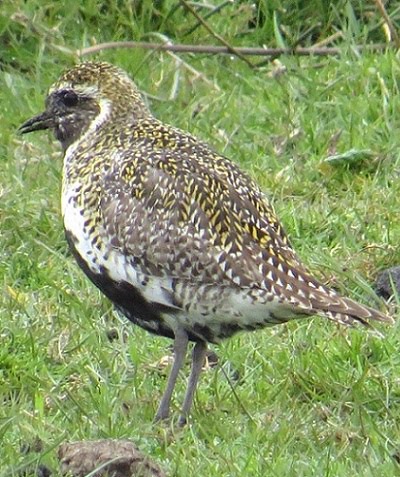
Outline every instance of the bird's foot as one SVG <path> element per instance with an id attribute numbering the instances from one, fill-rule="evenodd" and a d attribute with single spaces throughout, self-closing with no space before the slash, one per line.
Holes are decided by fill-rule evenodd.
<path id="1" fill-rule="evenodd" d="M 184 414 L 180 414 L 179 418 L 178 419 L 178 425 L 179 427 L 183 427 L 186 426 L 187 422 L 187 416 Z"/>
<path id="2" fill-rule="evenodd" d="M 162 404 L 161 403 L 156 413 L 153 421 L 156 423 L 157 422 L 164 421 L 168 419 L 169 417 L 169 405 L 168 407 L 162 406 Z"/>

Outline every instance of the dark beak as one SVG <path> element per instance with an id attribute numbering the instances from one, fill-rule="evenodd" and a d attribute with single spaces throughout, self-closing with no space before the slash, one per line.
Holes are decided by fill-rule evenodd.
<path id="1" fill-rule="evenodd" d="M 18 130 L 19 133 L 22 134 L 28 133 L 33 131 L 49 129 L 54 127 L 54 117 L 47 111 L 46 111 L 28 120 L 21 125 Z"/>

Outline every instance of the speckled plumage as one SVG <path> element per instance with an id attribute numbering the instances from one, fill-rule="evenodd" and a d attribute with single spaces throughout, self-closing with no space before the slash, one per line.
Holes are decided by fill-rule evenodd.
<path id="1" fill-rule="evenodd" d="M 131 321 L 152 332 L 174 338 L 176 353 L 181 355 L 186 349 L 187 338 L 198 344 L 198 357 L 192 361 L 194 368 L 201 366 L 206 342 L 217 342 L 241 330 L 252 330 L 306 316 L 317 314 L 345 324 L 370 320 L 391 321 L 386 315 L 341 296 L 312 277 L 294 252 L 270 204 L 255 182 L 234 164 L 191 135 L 160 122 L 150 114 L 134 84 L 123 71 L 109 64 L 87 62 L 67 71 L 50 89 L 44 113 L 26 122 L 21 128 L 22 133 L 40 129 L 53 129 L 64 150 L 62 209 L 67 239 L 79 264 L 91 279 Z M 184 415 L 188 412 L 199 372 L 193 369 L 184 406 Z M 157 416 L 166 418 L 175 377 L 167 390 Z"/>

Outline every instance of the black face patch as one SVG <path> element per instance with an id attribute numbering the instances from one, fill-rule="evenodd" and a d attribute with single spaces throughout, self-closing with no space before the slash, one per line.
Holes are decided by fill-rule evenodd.
<path id="1" fill-rule="evenodd" d="M 52 128 L 55 136 L 65 150 L 83 134 L 89 127 L 91 123 L 100 112 L 100 106 L 95 98 L 87 95 L 82 94 L 71 89 L 64 88 L 53 92 L 46 98 L 46 115 L 52 118 Z"/>

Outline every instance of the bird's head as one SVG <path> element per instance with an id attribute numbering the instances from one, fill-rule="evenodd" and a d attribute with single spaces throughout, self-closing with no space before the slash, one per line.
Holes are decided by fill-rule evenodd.
<path id="1" fill-rule="evenodd" d="M 59 80 L 51 86 L 45 103 L 46 107 L 44 112 L 24 122 L 19 128 L 19 132 L 23 134 L 38 130 L 52 129 L 65 150 L 90 128 L 96 129 L 113 116 L 119 116 L 120 120 L 139 118 L 149 114 L 138 90 L 133 82 L 124 71 L 110 64 L 103 62 L 84 62 L 63 73 Z"/>

